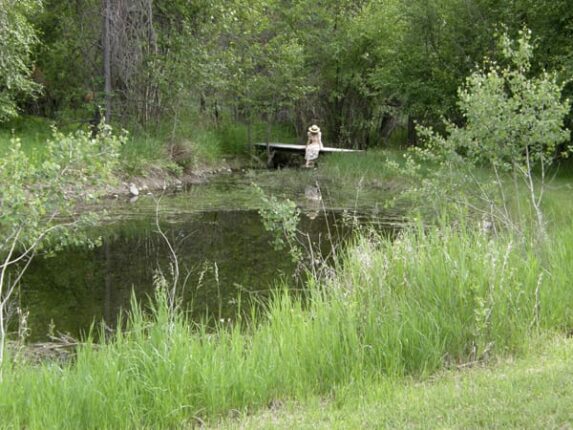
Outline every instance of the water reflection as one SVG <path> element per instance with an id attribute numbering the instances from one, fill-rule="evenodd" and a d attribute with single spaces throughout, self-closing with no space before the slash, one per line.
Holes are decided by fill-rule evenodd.
<path id="1" fill-rule="evenodd" d="M 264 229 L 253 199 L 252 178 L 244 175 L 216 179 L 209 184 L 198 186 L 184 192 L 164 197 L 161 202 L 160 218 L 162 227 L 176 250 L 183 278 L 189 274 L 183 296 L 193 318 L 232 318 L 238 310 L 238 296 L 245 310 L 252 296 L 262 296 L 280 281 L 292 284 L 294 267 L 287 250 L 277 251 L 270 244 L 272 237 Z M 20 297 L 20 306 L 30 311 L 31 340 L 44 340 L 50 326 L 76 336 L 88 330 L 92 322 L 104 319 L 108 325 L 113 326 L 121 309 L 128 308 L 132 292 L 140 299 L 153 295 L 153 275 L 158 270 L 168 270 L 170 260 L 165 243 L 155 230 L 155 198 L 143 196 L 130 203 L 112 199 L 103 203 L 112 211 L 106 222 L 95 230 L 93 235 L 103 237 L 103 246 L 95 249 L 75 248 L 45 258 L 37 257 L 23 279 Z M 266 192 L 295 200 L 302 212 L 299 229 L 327 254 L 332 245 L 331 238 L 337 244 L 350 235 L 352 225 L 380 222 L 379 228 L 389 228 L 387 215 L 383 220 L 379 217 L 383 196 L 370 193 L 360 211 L 358 196 L 351 200 L 351 191 L 323 183 L 319 185 L 312 176 L 298 182 L 285 174 L 280 181 L 264 183 Z"/>
<path id="2" fill-rule="evenodd" d="M 92 321 L 104 318 L 107 324 L 113 326 L 120 309 L 128 307 L 132 290 L 139 299 L 153 294 L 153 275 L 158 270 L 169 270 L 169 253 L 164 241 L 155 230 L 153 217 L 106 226 L 103 232 L 103 246 L 95 249 L 70 249 L 48 258 L 37 258 L 26 273 L 21 292 L 21 302 L 30 312 L 30 327 L 33 340 L 45 338 L 48 326 L 53 323 L 58 330 L 76 335 L 90 327 Z M 294 265 L 286 250 L 276 251 L 270 244 L 272 237 L 264 230 L 257 211 L 214 211 L 187 215 L 175 222 L 171 220 L 162 225 L 177 254 L 183 278 L 188 276 L 184 298 L 194 318 L 205 316 L 231 318 L 236 313 L 236 298 L 242 295 L 242 305 L 248 305 L 250 293 L 268 290 L 280 280 L 291 282 Z M 327 222 L 339 240 L 350 233 L 341 221 L 340 214 L 322 215 L 301 216 L 300 229 L 309 234 L 314 243 L 326 248 L 329 244 Z"/>

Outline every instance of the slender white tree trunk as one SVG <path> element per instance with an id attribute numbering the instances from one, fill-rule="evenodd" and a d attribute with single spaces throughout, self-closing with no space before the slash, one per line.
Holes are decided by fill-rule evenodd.
<path id="1" fill-rule="evenodd" d="M 526 153 L 527 170 L 525 173 L 526 181 L 530 194 L 530 200 L 536 216 L 537 225 L 538 231 L 537 230 L 538 237 L 544 242 L 547 238 L 547 233 L 543 214 L 541 208 L 541 201 L 543 196 L 545 175 L 545 170 L 543 160 L 541 160 L 542 174 L 542 178 L 540 186 L 539 193 L 536 195 L 535 185 L 533 181 L 533 175 L 529 151 L 527 145 L 525 149 Z"/>
<path id="2" fill-rule="evenodd" d="M 8 300 L 13 290 L 9 286 L 5 289 L 6 281 L 6 277 L 7 269 L 11 262 L 12 256 L 17 245 L 21 230 L 17 230 L 11 237 L 12 242 L 8 253 L 5 259 L 4 259 L 0 273 L 0 379 L 1 377 L 5 353 L 6 337 L 6 323 L 5 312 Z"/>

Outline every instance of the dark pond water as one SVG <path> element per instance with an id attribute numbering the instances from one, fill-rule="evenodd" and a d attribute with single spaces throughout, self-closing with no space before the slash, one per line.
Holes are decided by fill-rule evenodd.
<path id="1" fill-rule="evenodd" d="M 183 278 L 189 274 L 183 294 L 184 301 L 194 318 L 232 318 L 237 312 L 239 296 L 243 307 L 254 297 L 262 297 L 279 284 L 297 285 L 293 275 L 295 267 L 286 250 L 276 251 L 271 244 L 272 235 L 265 231 L 258 212 L 259 202 L 250 183 L 257 182 L 266 192 L 296 201 L 301 211 L 299 227 L 326 256 L 332 244 L 340 244 L 351 235 L 353 221 L 358 218 L 362 224 L 374 224 L 380 229 L 395 229 L 394 218 L 380 209 L 385 198 L 383 190 L 363 198 L 357 194 L 346 196 L 340 187 L 320 184 L 323 201 L 316 201 L 317 185 L 311 175 L 288 181 L 280 173 L 270 176 L 230 175 L 213 179 L 209 184 L 195 186 L 188 190 L 162 197 L 159 206 L 154 196 L 144 196 L 133 202 L 116 200 L 104 201 L 108 213 L 101 225 L 93 231 L 94 237 L 101 236 L 104 245 L 95 249 L 79 248 L 69 249 L 49 257 L 38 257 L 26 273 L 19 296 L 20 306 L 29 311 L 30 341 L 44 340 L 50 328 L 76 336 L 83 334 L 94 321 L 105 320 L 108 325 L 113 326 L 121 309 L 128 309 L 132 292 L 140 299 L 153 294 L 153 278 L 157 270 L 168 271 L 170 261 L 167 245 L 157 232 L 155 211 L 158 207 L 160 224 L 176 250 Z"/>

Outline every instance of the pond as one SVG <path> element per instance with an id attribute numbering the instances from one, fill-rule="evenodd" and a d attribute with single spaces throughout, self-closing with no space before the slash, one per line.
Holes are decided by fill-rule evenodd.
<path id="1" fill-rule="evenodd" d="M 184 287 L 181 293 L 184 303 L 193 318 L 234 318 L 240 305 L 244 308 L 256 298 L 264 297 L 274 288 L 281 285 L 300 287 L 294 276 L 296 266 L 286 250 L 275 250 L 271 243 L 273 236 L 264 229 L 258 210 L 261 204 L 252 184 L 256 182 L 266 193 L 295 201 L 301 213 L 299 228 L 324 255 L 350 237 L 356 224 L 372 226 L 380 230 L 394 231 L 400 225 L 400 215 L 382 209 L 390 196 L 382 189 L 364 191 L 350 190 L 316 177 L 313 172 L 289 171 L 231 174 L 214 177 L 209 182 L 161 196 L 141 196 L 137 200 L 111 199 L 101 202 L 107 212 L 102 221 L 90 234 L 102 238 L 102 246 L 93 249 L 70 248 L 51 256 L 38 256 L 26 273 L 22 283 L 19 298 L 20 306 L 29 312 L 30 341 L 45 340 L 49 332 L 79 336 L 87 331 L 92 323 L 103 320 L 113 328 L 121 309 L 128 309 L 132 293 L 140 300 L 153 295 L 155 274 L 160 270 L 168 274 L 171 261 L 167 243 L 158 233 L 156 219 L 176 251 Z"/>

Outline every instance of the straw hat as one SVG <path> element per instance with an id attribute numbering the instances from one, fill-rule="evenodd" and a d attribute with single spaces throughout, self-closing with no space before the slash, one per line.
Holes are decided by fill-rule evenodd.
<path id="1" fill-rule="evenodd" d="M 310 133 L 315 134 L 316 134 L 320 132 L 320 128 L 316 125 L 312 125 L 308 130 Z"/>

